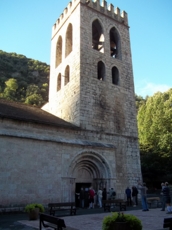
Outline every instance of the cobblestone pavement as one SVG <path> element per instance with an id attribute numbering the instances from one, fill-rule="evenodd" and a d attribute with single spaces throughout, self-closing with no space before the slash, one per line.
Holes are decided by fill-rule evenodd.
<path id="1" fill-rule="evenodd" d="M 102 222 L 104 217 L 108 215 L 111 215 L 111 213 L 107 213 L 101 212 L 102 213 L 94 214 L 79 215 L 73 216 L 65 216 L 61 218 L 63 218 L 65 222 L 67 227 L 65 230 L 100 230 L 102 229 Z M 156 209 L 150 209 L 150 211 L 143 212 L 142 210 L 136 210 L 126 211 L 123 213 L 128 213 L 137 216 L 141 221 L 143 226 L 143 230 L 162 230 L 163 228 L 163 222 L 164 218 L 172 217 L 172 214 L 166 214 L 166 212 L 160 211 L 162 209 L 158 208 L 154 208 Z M 0 230 L 30 230 L 39 229 L 39 221 L 30 221 L 26 219 L 22 219 L 22 215 L 18 220 L 10 220 L 10 216 L 9 219 L 9 226 L 4 226 L 3 228 L 3 220 L 0 219 Z M 5 217 L 8 218 L 8 215 Z M 1 219 L 3 217 L 1 216 L 0 216 Z"/>

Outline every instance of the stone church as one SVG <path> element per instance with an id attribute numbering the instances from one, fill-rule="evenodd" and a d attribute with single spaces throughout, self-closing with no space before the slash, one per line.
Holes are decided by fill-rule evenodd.
<path id="1" fill-rule="evenodd" d="M 55 23 L 52 29 L 51 50 L 51 64 L 49 88 L 49 102 L 41 109 L 30 106 L 8 101 L 0 100 L 0 206 L 4 207 L 27 204 L 31 202 L 38 202 L 46 205 L 50 202 L 56 202 L 75 201 L 76 193 L 80 191 L 81 185 L 86 191 L 91 186 L 96 190 L 100 188 L 114 188 L 118 198 L 125 198 L 125 187 L 135 185 L 142 177 L 141 172 L 136 113 L 132 61 L 127 13 L 116 8 L 111 4 L 107 6 L 107 1 L 72 0 L 68 5 Z"/>

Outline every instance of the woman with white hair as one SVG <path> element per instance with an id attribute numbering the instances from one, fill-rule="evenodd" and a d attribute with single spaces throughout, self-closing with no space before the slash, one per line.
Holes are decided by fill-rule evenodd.
<path id="1" fill-rule="evenodd" d="M 102 208 L 102 189 L 100 187 L 97 193 L 98 199 L 98 201 L 99 207 Z"/>

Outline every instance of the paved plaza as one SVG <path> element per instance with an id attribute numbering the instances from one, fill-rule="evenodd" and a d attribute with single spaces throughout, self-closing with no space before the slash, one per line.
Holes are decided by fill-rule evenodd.
<path id="1" fill-rule="evenodd" d="M 102 228 L 102 222 L 104 217 L 108 215 L 111 215 L 111 213 L 104 213 L 102 209 L 102 211 L 98 211 L 99 213 L 71 216 L 65 216 L 60 218 L 63 218 L 65 222 L 67 227 L 65 230 L 101 230 Z M 164 212 L 159 208 L 153 208 L 155 209 L 150 209 L 150 211 L 143 212 L 141 209 L 137 210 L 132 210 L 123 212 L 126 213 L 131 214 L 138 217 L 141 221 L 143 226 L 143 230 L 162 230 L 163 228 L 163 222 L 164 218 L 172 217 L 172 214 L 166 214 L 165 210 Z M 21 216 L 19 220 L 15 219 L 12 224 L 9 217 L 9 226 L 2 227 L 1 225 L 1 218 L 0 222 L 0 230 L 8 230 L 12 229 L 19 230 L 17 229 L 24 230 L 30 230 L 39 229 L 39 221 L 29 221 L 27 218 L 23 220 Z M 8 218 L 8 216 L 6 213 L 6 218 Z M 0 215 L 0 219 L 1 217 L 2 219 L 2 215 Z M 16 217 L 17 219 L 17 214 Z"/>

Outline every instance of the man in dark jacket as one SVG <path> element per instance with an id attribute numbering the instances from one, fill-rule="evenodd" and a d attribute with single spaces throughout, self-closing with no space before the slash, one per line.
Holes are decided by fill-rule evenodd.
<path id="1" fill-rule="evenodd" d="M 127 205 L 130 206 L 132 205 L 131 198 L 131 190 L 128 186 L 127 189 L 125 191 L 127 198 Z"/>
<path id="2" fill-rule="evenodd" d="M 138 191 L 136 187 L 134 185 L 132 188 L 132 193 L 133 203 L 133 207 L 136 207 L 138 204 Z"/>

